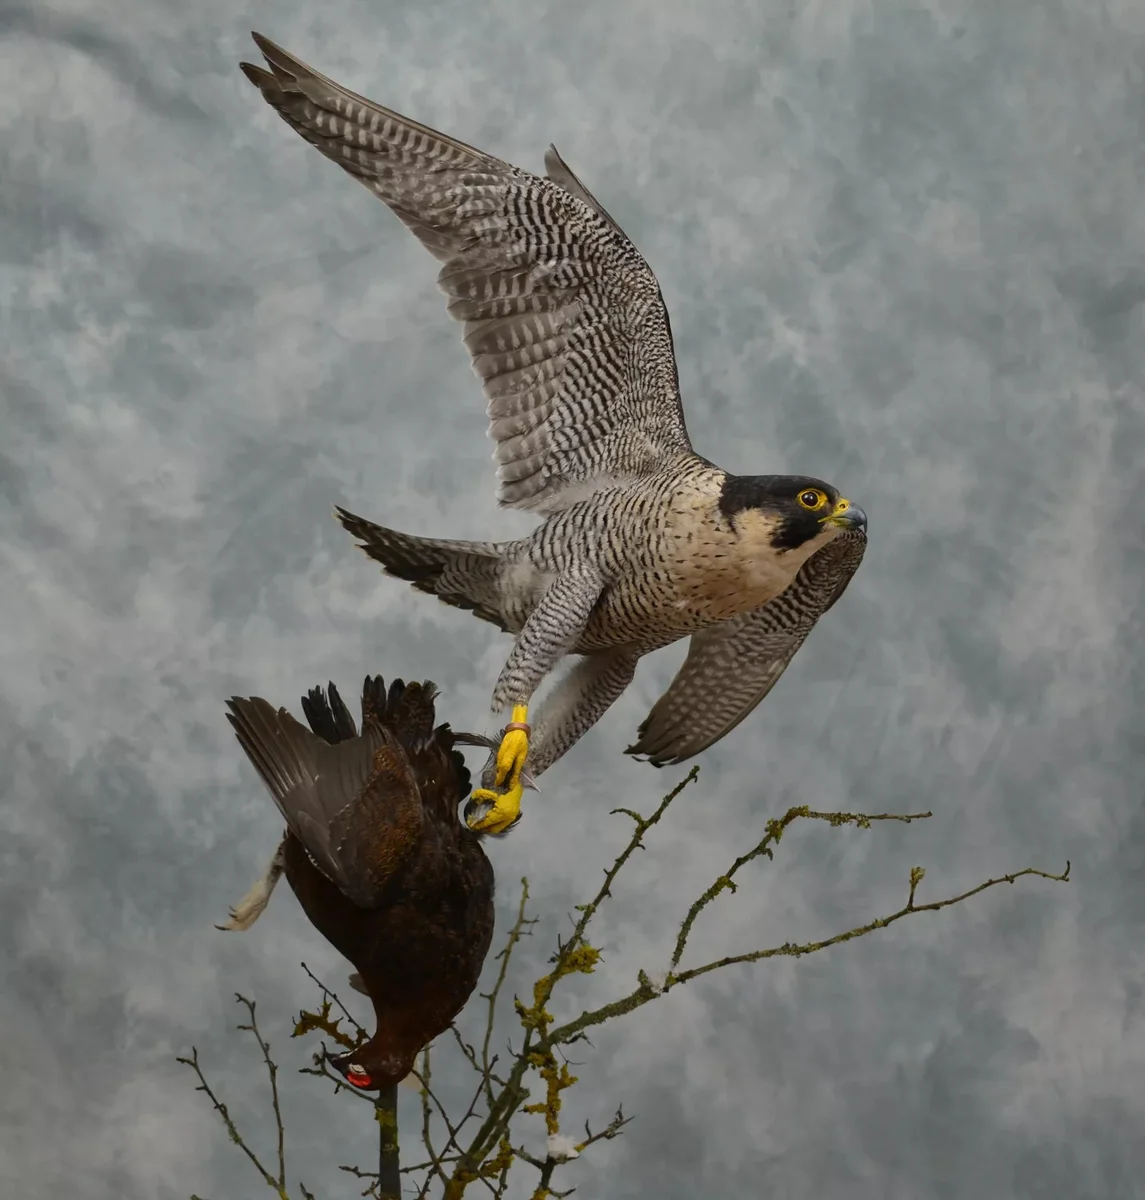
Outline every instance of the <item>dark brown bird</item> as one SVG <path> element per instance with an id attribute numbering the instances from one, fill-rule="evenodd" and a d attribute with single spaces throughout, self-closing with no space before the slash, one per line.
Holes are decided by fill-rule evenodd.
<path id="1" fill-rule="evenodd" d="M 470 791 L 470 774 L 455 744 L 496 745 L 483 737 L 452 732 L 447 724 L 435 727 L 434 684 L 393 681 L 387 692 L 380 676 L 364 680 L 361 734 L 335 687 L 312 689 L 302 703 L 310 729 L 260 697 L 230 699 L 228 719 L 287 823 L 286 833 L 266 873 L 234 909 L 224 929 L 245 930 L 259 917 L 283 872 L 313 926 L 357 968 L 361 986 L 374 1004 L 377 1032 L 355 1052 L 328 1059 L 351 1084 L 360 1089 L 388 1088 L 408 1075 L 421 1049 L 449 1026 L 475 987 L 490 943 L 494 922 L 494 874 L 477 835 L 460 820 L 457 807 Z"/>

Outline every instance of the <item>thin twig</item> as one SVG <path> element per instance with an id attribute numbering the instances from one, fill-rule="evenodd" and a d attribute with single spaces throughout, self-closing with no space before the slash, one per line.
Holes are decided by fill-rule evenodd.
<path id="1" fill-rule="evenodd" d="M 596 894 L 587 905 L 577 906 L 581 915 L 566 946 L 566 954 L 572 952 L 582 943 L 588 925 L 605 899 L 611 896 L 611 885 L 636 849 L 643 849 L 642 839 L 644 834 L 659 822 L 673 801 L 692 783 L 698 778 L 699 766 L 693 766 L 689 772 L 663 799 L 650 817 L 644 818 L 632 809 L 620 808 L 610 810 L 614 814 L 621 813 L 630 817 L 635 823 L 635 829 L 630 840 L 605 873 L 605 880 Z"/>
<path id="2" fill-rule="evenodd" d="M 873 821 L 895 821 L 907 824 L 932 817 L 932 812 L 905 815 L 889 814 L 872 815 L 838 812 L 816 812 L 804 806 L 796 806 L 789 809 L 782 818 L 769 820 L 764 837 L 750 850 L 736 859 L 729 869 L 715 880 L 691 906 L 679 930 L 671 960 L 670 971 L 678 966 L 695 921 L 704 907 L 724 890 L 736 891 L 734 877 L 741 868 L 761 857 L 773 858 L 773 847 L 778 844 L 788 826 L 799 818 L 823 821 L 836 828 L 849 824 L 868 829 Z"/>
<path id="3" fill-rule="evenodd" d="M 402 1174 L 410 1174 L 429 1169 L 433 1166 L 433 1162 L 429 1160 L 402 1168 Z M 437 1160 L 442 1163 L 453 1161 L 457 1158 L 457 1155 L 443 1155 Z"/>
<path id="4" fill-rule="evenodd" d="M 752 963 L 775 957 L 801 957 L 885 928 L 911 914 L 936 911 L 962 902 L 990 888 L 1028 876 L 1035 876 L 1058 882 L 1068 882 L 1070 866 L 1068 862 L 1065 871 L 1058 875 L 1030 868 L 987 881 L 961 894 L 942 900 L 921 905 L 914 903 L 914 892 L 922 877 L 920 867 L 911 871 L 911 886 L 907 904 L 898 911 L 821 941 L 797 944 L 787 943 L 777 947 L 730 956 L 669 976 L 662 988 L 652 987 L 644 976 L 638 987 L 627 996 L 586 1012 L 549 1033 L 544 1041 L 549 1045 L 566 1044 L 580 1036 L 584 1030 L 630 1012 L 657 998 L 671 987 L 683 984 L 716 970 L 742 963 Z"/>
<path id="5" fill-rule="evenodd" d="M 258 1043 L 267 1069 L 272 1097 L 272 1106 L 275 1119 L 277 1136 L 277 1153 L 279 1172 L 277 1183 L 280 1191 L 284 1191 L 286 1176 L 284 1138 L 284 1128 L 281 1116 L 277 1083 L 277 1066 L 270 1057 L 269 1043 L 262 1038 L 257 1026 L 255 1001 L 249 999 L 235 992 L 236 1000 L 248 1009 L 250 1020 L 249 1025 L 239 1025 L 238 1029 L 251 1032 Z"/>
<path id="6" fill-rule="evenodd" d="M 458 1047 L 469 1064 L 479 1076 L 482 1072 L 482 1068 L 478 1058 L 476 1048 L 465 1040 L 455 1022 L 450 1027 L 450 1031 Z"/>
<path id="7" fill-rule="evenodd" d="M 1070 866 L 1068 860 L 1064 872 L 1055 874 L 1032 868 L 988 880 L 961 894 L 938 901 L 920 905 L 914 903 L 914 893 L 921 876 L 921 868 L 912 868 L 910 892 L 907 904 L 898 911 L 851 930 L 820 941 L 800 944 L 786 943 L 779 947 L 727 957 L 681 973 L 673 978 L 675 983 L 684 983 L 726 966 L 754 962 L 773 957 L 800 957 L 887 927 L 911 914 L 936 911 L 962 902 L 984 891 L 1004 883 L 1013 884 L 1018 878 L 1034 876 L 1057 882 L 1069 882 Z"/>
<path id="8" fill-rule="evenodd" d="M 191 1057 L 177 1056 L 176 1061 L 191 1068 L 199 1079 L 196 1089 L 205 1093 L 222 1119 L 232 1141 L 242 1149 L 262 1177 L 267 1186 L 282 1193 L 277 1181 L 265 1167 L 241 1135 L 225 1104 L 219 1099 L 205 1079 L 199 1061 L 197 1048 L 192 1047 Z"/>
<path id="9" fill-rule="evenodd" d="M 454 1126 L 443 1103 L 430 1086 L 430 1075 L 415 1068 L 410 1072 L 419 1083 L 424 1094 L 431 1101 L 447 1130 L 448 1136 L 446 1151 L 453 1147 L 460 1150 L 457 1140 L 458 1127 Z"/>
<path id="10" fill-rule="evenodd" d="M 588 1122 L 585 1123 L 585 1139 L 577 1143 L 575 1148 L 578 1154 L 590 1146 L 601 1140 L 611 1140 L 619 1136 L 621 1130 L 635 1118 L 624 1116 L 622 1108 L 618 1108 L 612 1119 L 606 1127 L 596 1133 L 592 1133 Z"/>
<path id="11" fill-rule="evenodd" d="M 521 879 L 521 894 L 516 919 L 510 930 L 505 946 L 498 955 L 500 966 L 497 978 L 491 992 L 481 996 L 487 1001 L 487 1020 L 482 1045 L 480 1070 L 485 1083 L 486 1102 L 490 1107 L 493 1103 L 492 1082 L 495 1078 L 492 1073 L 492 1062 L 489 1051 L 495 1022 L 496 1005 L 502 987 L 505 981 L 511 957 L 518 942 L 536 921 L 525 917 L 526 906 L 529 898 L 529 888 L 527 876 Z M 504 1086 L 503 1081 L 496 1079 L 498 1083 Z"/>
<path id="12" fill-rule="evenodd" d="M 433 1174 L 428 1176 L 421 1195 L 427 1195 L 430 1180 L 435 1176 L 444 1184 L 449 1180 L 442 1166 L 443 1158 L 436 1153 L 431 1136 L 431 1123 L 432 1117 L 430 1081 L 431 1077 L 430 1050 L 428 1046 L 423 1050 L 421 1071 L 417 1077 L 421 1086 L 422 1118 L 422 1140 L 433 1167 Z"/>
<path id="13" fill-rule="evenodd" d="M 308 976 L 322 991 L 324 999 L 328 999 L 334 1003 L 354 1028 L 359 1037 L 365 1035 L 366 1031 L 364 1027 L 359 1024 L 343 1003 L 337 993 L 328 988 L 320 979 L 311 972 L 306 963 L 302 962 L 301 967 Z"/>

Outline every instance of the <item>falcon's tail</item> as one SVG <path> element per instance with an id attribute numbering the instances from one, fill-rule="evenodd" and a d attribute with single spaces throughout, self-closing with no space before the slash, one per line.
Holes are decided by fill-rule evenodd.
<path id="1" fill-rule="evenodd" d="M 369 557 L 381 563 L 386 573 L 409 582 L 417 589 L 436 596 L 445 603 L 468 610 L 508 632 L 501 613 L 500 580 L 503 563 L 503 550 L 497 543 L 425 538 L 406 534 L 376 525 L 340 508 L 335 509 L 338 519 Z"/>

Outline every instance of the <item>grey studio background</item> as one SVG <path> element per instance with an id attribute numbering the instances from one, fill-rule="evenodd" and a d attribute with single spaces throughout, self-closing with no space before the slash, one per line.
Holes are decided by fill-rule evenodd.
<path id="1" fill-rule="evenodd" d="M 628 872 L 596 935 L 607 959 L 562 1002 L 610 997 L 662 962 L 685 905 L 770 817 L 794 803 L 879 811 L 935 810 L 931 823 L 862 833 L 802 827 L 699 927 L 696 950 L 708 955 L 829 934 L 901 904 L 910 866 L 926 865 L 925 897 L 935 899 L 1011 869 L 1074 865 L 1070 885 L 1028 881 L 810 959 L 720 973 L 602 1031 L 584 1052 L 569 1117 L 600 1121 L 620 1103 L 638 1120 L 560 1176 L 587 1197 L 1145 1197 L 1145 910 L 1141 634 L 1145 331 L 1145 6 L 1135 0 L 471 3 L 10 0 L 0 6 L 0 308 L 3 332 L 0 397 L 0 1062 L 0 1193 L 13 1198 L 255 1197 L 263 1188 L 173 1057 L 197 1044 L 211 1078 L 262 1146 L 270 1146 L 261 1065 L 236 1032 L 235 989 L 253 995 L 282 1064 L 293 1167 L 319 1195 L 355 1195 L 334 1164 L 372 1153 L 370 1112 L 293 1073 L 306 1054 L 286 1037 L 293 1013 L 313 997 L 298 960 L 341 983 L 345 970 L 283 889 L 249 935 L 213 931 L 273 850 L 280 822 L 222 718 L 225 696 L 253 692 L 294 707 L 305 688 L 332 678 L 353 695 L 367 670 L 437 679 L 454 724 L 487 729 L 486 698 L 509 639 L 378 574 L 329 516 L 334 502 L 409 532 L 468 537 L 513 536 L 532 519 L 496 510 L 480 392 L 434 285 L 434 263 L 381 205 L 283 126 L 236 69 L 254 27 L 348 86 L 535 171 L 550 139 L 623 225 L 657 271 L 672 316 L 689 427 L 699 450 L 733 471 L 808 471 L 833 480 L 870 513 L 871 549 L 854 583 L 756 715 L 701 759 L 702 778 Z M 682 656 L 682 645 L 646 660 L 626 697 L 546 779 L 517 832 L 489 849 L 500 877 L 499 929 L 527 872 L 542 921 L 513 978 L 524 989 L 628 832 L 616 802 L 647 810 L 685 771 L 637 765 L 620 753 Z"/>

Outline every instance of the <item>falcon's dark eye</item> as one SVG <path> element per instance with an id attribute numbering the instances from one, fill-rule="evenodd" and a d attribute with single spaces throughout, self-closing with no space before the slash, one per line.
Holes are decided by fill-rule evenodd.
<path id="1" fill-rule="evenodd" d="M 817 489 L 808 489 L 799 495 L 798 500 L 801 506 L 810 511 L 815 511 L 823 507 L 827 501 L 826 495 L 821 491 Z"/>

